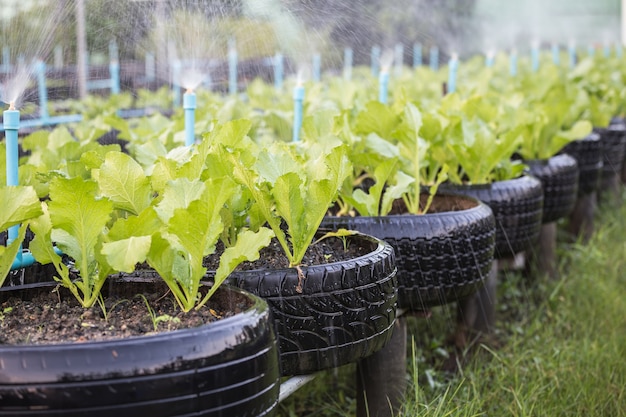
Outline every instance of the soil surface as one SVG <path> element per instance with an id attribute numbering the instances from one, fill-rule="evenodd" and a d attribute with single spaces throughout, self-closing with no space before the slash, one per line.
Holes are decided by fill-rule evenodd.
<path id="1" fill-rule="evenodd" d="M 166 285 L 160 281 L 123 283 L 119 280 L 109 279 L 109 283 L 103 286 L 104 308 L 98 305 L 85 310 L 67 290 L 53 286 L 29 290 L 0 291 L 0 345 L 72 343 L 130 337 L 199 326 L 222 318 L 231 316 L 250 307 L 248 299 L 241 295 L 219 290 L 202 309 L 183 313 L 170 293 Z M 370 252 L 376 247 L 375 243 L 361 239 L 359 244 L 353 244 L 351 237 L 346 237 L 347 251 L 344 247 L 344 239 L 329 238 L 310 246 L 301 266 L 329 263 L 356 257 Z M 267 248 L 263 250 L 259 261 L 240 265 L 240 269 L 287 268 L 288 262 L 276 240 Z M 216 256 L 206 259 L 206 266 L 210 269 L 217 269 Z"/>

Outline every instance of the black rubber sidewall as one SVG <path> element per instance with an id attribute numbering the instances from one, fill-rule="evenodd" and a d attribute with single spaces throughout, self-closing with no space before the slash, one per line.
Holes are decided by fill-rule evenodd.
<path id="1" fill-rule="evenodd" d="M 542 223 L 544 224 L 556 221 L 569 215 L 576 204 L 578 192 L 578 178 L 579 174 L 577 161 L 571 156 L 566 154 L 562 154 L 550 158 L 546 160 L 536 160 L 524 161 L 529 167 L 529 173 L 540 180 L 542 184 L 544 192 L 544 197 Z"/>
<path id="2" fill-rule="evenodd" d="M 140 416 L 161 417 L 184 416 L 262 416 L 270 414 L 277 403 L 280 382 L 279 377 L 278 349 L 270 318 L 270 311 L 265 301 L 250 294 L 245 295 L 253 301 L 253 306 L 242 313 L 199 327 L 145 336 L 98 342 L 46 345 L 0 346 L 0 416 Z M 223 285 L 219 291 L 241 291 Z"/>
<path id="3" fill-rule="evenodd" d="M 540 181 L 529 175 L 525 175 L 516 179 L 494 182 L 490 184 L 469 185 L 447 184 L 441 184 L 440 190 L 474 197 L 488 205 L 492 210 L 496 220 L 496 233 L 495 258 L 499 259 L 511 257 L 518 253 L 529 249 L 537 240 L 540 232 L 543 212 L 543 189 Z"/>
<path id="4" fill-rule="evenodd" d="M 301 267 L 304 277 L 301 293 L 297 291 L 299 281 L 296 268 L 269 270 L 236 271 L 228 278 L 232 284 L 264 298 L 270 306 L 278 335 L 283 376 L 313 373 L 323 369 L 340 366 L 368 356 L 384 347 L 391 336 L 396 315 L 397 301 L 397 270 L 393 248 L 389 244 L 369 236 L 364 235 L 357 238 L 374 241 L 377 246 L 372 252 L 351 260 L 320 265 Z"/>
<path id="5" fill-rule="evenodd" d="M 350 217 L 326 217 L 321 225 L 334 229 L 347 228 L 375 236 L 391 244 L 395 249 L 398 268 L 398 308 L 409 310 L 423 310 L 462 299 L 472 294 L 481 286 L 491 267 L 495 244 L 495 219 L 489 207 L 473 198 L 461 197 L 472 202 L 476 207 L 463 210 L 415 215 L 364 216 Z"/>
<path id="6" fill-rule="evenodd" d="M 582 139 L 571 142 L 563 148 L 560 153 L 564 153 L 568 154 L 576 159 L 579 171 L 578 192 L 579 197 L 587 195 L 598 190 L 601 173 L 603 166 L 603 152 L 599 134 L 594 132 Z"/>

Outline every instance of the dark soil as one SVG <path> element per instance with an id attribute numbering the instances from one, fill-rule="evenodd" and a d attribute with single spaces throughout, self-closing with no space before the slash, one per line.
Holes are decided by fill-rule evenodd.
<path id="1" fill-rule="evenodd" d="M 124 282 L 110 278 L 103 288 L 104 309 L 98 305 L 88 309 L 82 307 L 68 290 L 52 285 L 34 290 L 10 290 L 5 287 L 0 293 L 0 344 L 43 344 L 70 343 L 105 340 L 153 334 L 159 332 L 199 326 L 237 313 L 249 308 L 249 300 L 241 295 L 219 290 L 202 309 L 183 313 L 170 293 L 166 285 L 161 282 Z M 302 266 L 327 263 L 353 258 L 371 252 L 377 245 L 369 240 L 347 237 L 346 242 L 348 250 L 344 249 L 344 240 L 339 238 L 329 238 L 310 246 Z M 239 269 L 287 268 L 288 263 L 278 242 L 274 241 L 269 247 L 263 250 L 259 261 L 242 264 Z M 206 259 L 206 266 L 210 269 L 216 269 L 218 256 L 214 256 Z M 141 276 L 141 272 L 132 275 Z M 219 247 L 216 253 L 221 253 Z"/>

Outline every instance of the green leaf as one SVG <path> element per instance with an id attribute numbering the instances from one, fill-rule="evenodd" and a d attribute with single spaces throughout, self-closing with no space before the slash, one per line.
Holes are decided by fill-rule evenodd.
<path id="1" fill-rule="evenodd" d="M 80 178 L 66 179 L 57 177 L 50 183 L 50 202 L 48 206 L 52 225 L 51 237 L 65 254 L 73 258 L 81 278 L 82 294 L 80 300 L 86 308 L 94 304 L 97 298 L 101 287 L 111 270 L 109 265 L 101 262 L 98 256 L 106 225 L 110 218 L 113 208 L 112 204 L 108 199 L 97 197 L 97 183 Z M 71 284 L 71 290 L 77 284 Z"/>
<path id="2" fill-rule="evenodd" d="M 101 253 L 106 257 L 107 261 L 111 267 L 117 270 L 129 273 L 134 271 L 136 264 L 145 261 L 151 245 L 151 236 L 132 236 L 126 239 L 107 243 L 103 243 Z"/>
<path id="3" fill-rule="evenodd" d="M 18 230 L 18 234 L 15 240 L 8 245 L 4 246 L 0 245 L 0 287 L 3 284 L 21 247 L 21 243 L 23 242 L 28 224 L 29 223 L 24 223 Z"/>
<path id="4" fill-rule="evenodd" d="M 256 233 L 246 229 L 239 234 L 235 246 L 227 248 L 221 256 L 218 269 L 216 271 L 213 285 L 198 307 L 202 306 L 213 294 L 238 265 L 245 261 L 254 261 L 258 259 L 260 250 L 269 245 L 274 234 L 269 228 L 261 228 Z"/>
<path id="5" fill-rule="evenodd" d="M 167 183 L 163 194 L 163 198 L 159 204 L 155 207 L 155 210 L 161 220 L 166 224 L 173 215 L 176 209 L 185 208 L 193 201 L 199 199 L 205 189 L 205 184 L 197 180 L 193 181 L 184 178 L 180 178 Z"/>
<path id="6" fill-rule="evenodd" d="M 33 187 L 15 186 L 0 187 L 0 200 L 3 204 L 3 208 L 0 212 L 0 230 L 4 230 L 27 220 L 32 219 L 42 214 L 41 204 Z"/>
<path id="7" fill-rule="evenodd" d="M 129 156 L 121 152 L 108 152 L 99 170 L 98 181 L 102 194 L 110 199 L 113 203 L 114 207 L 131 213 L 136 215 L 150 205 L 151 193 L 150 181 L 146 176 L 141 166 L 133 159 Z"/>

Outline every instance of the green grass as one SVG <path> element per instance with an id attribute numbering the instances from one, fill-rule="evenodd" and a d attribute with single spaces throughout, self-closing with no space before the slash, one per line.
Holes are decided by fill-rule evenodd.
<path id="1" fill-rule="evenodd" d="M 407 367 L 409 382 L 403 416 L 598 416 L 617 417 L 626 415 L 626 203 L 623 198 L 620 206 L 602 207 L 597 217 L 594 237 L 587 244 L 559 242 L 561 265 L 560 280 L 552 281 L 509 273 L 501 275 L 498 292 L 498 330 L 490 342 L 475 341 L 465 352 L 457 352 L 448 340 L 454 329 L 455 310 L 453 305 L 435 309 L 431 318 L 409 319 L 409 359 Z M 279 416 L 355 416 L 354 365 L 337 370 L 319 373 L 315 382 L 307 385 L 279 406 Z"/>

